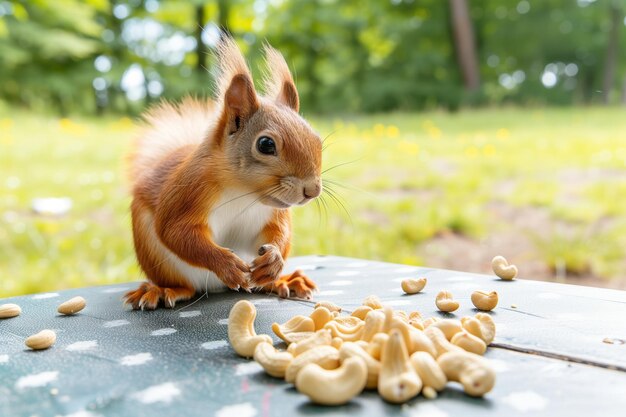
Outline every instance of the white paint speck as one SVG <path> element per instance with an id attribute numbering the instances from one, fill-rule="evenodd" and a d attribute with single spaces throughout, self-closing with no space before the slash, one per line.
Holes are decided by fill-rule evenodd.
<path id="1" fill-rule="evenodd" d="M 40 373 L 28 375 L 23 377 L 19 378 L 16 383 L 16 387 L 19 389 L 34 387 L 39 387 L 44 386 L 57 379 L 59 372 L 57 371 L 48 371 Z"/>
<path id="2" fill-rule="evenodd" d="M 132 366 L 141 365 L 150 361 L 153 360 L 151 353 L 140 353 L 138 354 L 125 356 L 120 359 L 120 363 L 125 366 Z"/>
<path id="3" fill-rule="evenodd" d="M 489 362 L 496 373 L 501 373 L 509 371 L 511 369 L 510 364 L 505 361 L 498 359 L 490 359 Z"/>
<path id="4" fill-rule="evenodd" d="M 340 290 L 327 290 L 323 291 L 320 291 L 316 294 L 319 296 L 330 296 L 343 294 L 344 291 Z"/>
<path id="5" fill-rule="evenodd" d="M 255 305 L 272 303 L 274 300 L 275 299 L 267 298 L 260 298 L 262 299 L 258 299 L 252 300 L 252 303 Z"/>
<path id="6" fill-rule="evenodd" d="M 409 300 L 401 299 L 398 300 L 394 300 L 384 301 L 383 304 L 389 306 L 397 306 L 408 305 L 412 303 Z"/>
<path id="7" fill-rule="evenodd" d="M 219 349 L 220 348 L 228 346 L 228 342 L 225 340 L 220 340 L 216 341 L 212 341 L 201 344 L 201 348 L 209 350 Z"/>
<path id="8" fill-rule="evenodd" d="M 112 288 L 107 288 L 102 291 L 102 293 L 118 293 L 130 290 L 130 288 L 126 287 L 110 287 Z"/>
<path id="9" fill-rule="evenodd" d="M 475 288 L 475 284 L 470 282 L 461 282 L 453 284 L 452 284 L 447 287 L 458 290 L 466 290 L 470 289 Z"/>
<path id="10" fill-rule="evenodd" d="M 303 271 L 310 270 L 315 270 L 317 267 L 314 265 L 299 265 L 292 269 L 297 270 L 299 270 L 298 269 Z"/>
<path id="11" fill-rule="evenodd" d="M 438 407 L 434 404 L 430 403 L 420 403 L 415 407 L 411 409 L 409 416 L 412 417 L 448 417 L 448 413 Z"/>
<path id="12" fill-rule="evenodd" d="M 548 405 L 548 399 L 532 391 L 521 391 L 519 392 L 514 392 L 502 398 L 502 402 L 507 404 L 518 411 L 523 412 L 530 412 L 543 410 Z"/>
<path id="13" fill-rule="evenodd" d="M 196 317 L 201 315 L 201 311 L 197 310 L 194 310 L 190 311 L 183 311 L 179 313 L 179 317 L 183 318 L 187 318 Z"/>
<path id="14" fill-rule="evenodd" d="M 142 403 L 146 404 L 150 404 L 158 402 L 169 403 L 177 396 L 181 393 L 180 389 L 174 384 L 169 382 L 163 384 L 152 386 L 144 390 L 134 393 L 132 397 Z"/>
<path id="15" fill-rule="evenodd" d="M 223 407 L 216 412 L 215 417 L 252 417 L 257 415 L 257 410 L 249 403 L 240 403 L 242 404 L 237 404 Z"/>
<path id="16" fill-rule="evenodd" d="M 122 326 L 130 324 L 130 322 L 126 320 L 115 320 L 111 321 L 108 321 L 103 324 L 103 327 L 108 328 L 110 328 Z"/>
<path id="17" fill-rule="evenodd" d="M 90 411 L 84 410 L 80 410 L 76 412 L 73 412 L 75 413 L 65 415 L 64 417 L 101 417 L 101 414 L 97 414 Z"/>
<path id="18" fill-rule="evenodd" d="M 561 295 L 554 293 L 544 292 L 542 293 L 538 293 L 537 296 L 538 298 L 543 299 L 560 299 L 561 297 Z"/>
<path id="19" fill-rule="evenodd" d="M 357 271 L 348 270 L 346 271 L 340 271 L 335 274 L 337 276 L 345 277 L 348 276 L 355 276 L 359 274 L 359 272 Z"/>
<path id="20" fill-rule="evenodd" d="M 235 375 L 240 376 L 252 374 L 262 371 L 263 371 L 263 369 L 258 363 L 253 361 L 254 362 L 250 362 L 242 363 L 237 365 L 235 371 Z"/>
<path id="21" fill-rule="evenodd" d="M 0 355 L 0 363 L 7 363 L 9 360 L 9 355 L 5 354 L 1 354 L 3 355 Z"/>
<path id="22" fill-rule="evenodd" d="M 390 281 L 396 282 L 400 282 L 400 283 L 405 280 L 410 279 L 416 279 L 415 277 L 407 276 L 403 276 L 401 277 L 395 278 Z"/>
<path id="23" fill-rule="evenodd" d="M 352 284 L 352 281 L 348 280 L 335 280 L 337 281 L 333 281 L 325 285 L 332 286 L 348 286 Z"/>
<path id="24" fill-rule="evenodd" d="M 402 273 L 402 274 L 406 273 L 410 273 L 415 272 L 419 270 L 419 268 L 415 267 L 400 267 L 393 270 L 391 271 L 394 273 Z"/>
<path id="25" fill-rule="evenodd" d="M 218 320 L 218 324 L 223 325 L 228 325 L 228 318 L 224 318 L 226 319 L 222 319 Z"/>
<path id="26" fill-rule="evenodd" d="M 91 340 L 87 341 L 82 341 L 76 342 L 71 344 L 66 347 L 66 350 L 71 351 L 83 351 L 92 349 L 97 348 L 98 344 L 96 340 Z"/>
<path id="27" fill-rule="evenodd" d="M 367 262 L 353 262 L 346 264 L 345 267 L 352 268 L 362 268 L 367 266 L 370 264 Z"/>
<path id="28" fill-rule="evenodd" d="M 163 336 L 172 334 L 177 332 L 177 330 L 173 328 L 163 328 L 151 332 L 151 336 Z"/>
<path id="29" fill-rule="evenodd" d="M 57 293 L 40 293 L 42 294 L 37 294 L 32 297 L 33 300 L 47 299 L 50 298 L 58 297 L 60 295 Z"/>
<path id="30" fill-rule="evenodd" d="M 466 281 L 471 281 L 474 279 L 470 276 L 467 276 L 461 275 L 459 276 L 454 276 L 446 278 L 444 279 L 447 281 L 457 282 Z"/>

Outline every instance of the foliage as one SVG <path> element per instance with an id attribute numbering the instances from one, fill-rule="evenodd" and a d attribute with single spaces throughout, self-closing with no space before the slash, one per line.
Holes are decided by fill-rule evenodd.
<path id="1" fill-rule="evenodd" d="M 254 65 L 261 63 L 260 49 L 265 39 L 284 52 L 296 73 L 304 111 L 321 113 L 449 108 L 487 103 L 564 104 L 600 101 L 612 15 L 624 16 L 624 4 L 618 0 L 552 0 L 538 1 L 518 0 L 469 2 L 476 40 L 482 83 L 479 91 L 466 93 L 458 67 L 448 0 L 391 0 L 387 1 L 335 0 L 215 0 L 1 0 L 0 5 L 0 100 L 36 108 L 50 108 L 60 113 L 109 111 L 135 113 L 159 97 L 175 99 L 187 94 L 207 95 L 211 92 L 212 59 L 206 56 L 219 37 L 218 27 L 223 27 L 238 39 Z M 612 95 L 616 102 L 626 80 L 626 63 L 619 53 Z M 626 27 L 618 32 L 618 45 L 626 45 Z"/>

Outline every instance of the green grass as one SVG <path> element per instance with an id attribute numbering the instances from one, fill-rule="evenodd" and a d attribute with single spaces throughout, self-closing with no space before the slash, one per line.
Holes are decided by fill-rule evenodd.
<path id="1" fill-rule="evenodd" d="M 530 110 L 511 109 L 470 111 L 454 114 L 442 113 L 373 115 L 338 118 L 313 118 L 314 127 L 331 143 L 324 155 L 325 168 L 335 167 L 324 176 L 348 187 L 332 186 L 343 197 L 349 216 L 327 196 L 329 212 L 319 211 L 314 203 L 294 210 L 295 227 L 294 254 L 324 253 L 416 264 L 434 265 L 420 249 L 427 240 L 453 232 L 478 242 L 494 233 L 530 233 L 537 251 L 532 255 L 554 269 L 563 268 L 572 273 L 589 273 L 609 279 L 622 277 L 626 250 L 626 119 L 621 108 L 583 108 Z M 140 277 L 133 254 L 128 213 L 129 200 L 122 158 L 135 129 L 128 118 L 81 118 L 63 119 L 4 109 L 0 118 L 0 295 L 4 296 L 72 287 L 136 280 Z M 494 220 L 487 209 L 491 203 L 503 204 L 522 213 L 529 208 L 548 210 L 551 220 L 565 226 L 566 231 L 524 230 Z M 31 210 L 32 198 L 71 196 L 74 206 L 68 215 L 59 218 L 36 215 Z"/>

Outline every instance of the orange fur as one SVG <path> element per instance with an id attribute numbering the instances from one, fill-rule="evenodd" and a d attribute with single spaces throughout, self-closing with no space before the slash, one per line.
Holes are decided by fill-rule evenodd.
<path id="1" fill-rule="evenodd" d="M 161 302 L 172 308 L 177 301 L 191 298 L 204 285 L 198 274 L 206 271 L 206 291 L 213 276 L 227 287 L 234 289 L 256 287 L 271 291 L 291 247 L 291 219 L 289 207 L 294 204 L 304 204 L 321 193 L 321 139 L 297 113 L 299 105 L 296 89 L 284 59 L 276 50 L 266 47 L 269 74 L 266 78 L 266 96 L 258 97 L 246 62 L 234 41 L 227 39 L 218 47 L 220 74 L 217 80 L 217 96 L 215 101 L 188 98 L 177 105 L 162 103 L 144 115 L 145 126 L 129 158 L 133 198 L 131 209 L 134 244 L 138 261 L 149 281 L 126 295 L 126 301 L 135 308 L 155 309 Z M 310 296 L 316 285 L 298 271 L 279 283 L 282 295 Z M 259 137 L 271 137 L 276 145 L 275 155 L 263 154 L 257 147 Z M 248 207 L 236 206 L 236 199 L 255 197 Z M 266 251 L 256 257 L 256 253 L 262 244 Z M 234 251 L 223 244 L 235 244 Z"/>

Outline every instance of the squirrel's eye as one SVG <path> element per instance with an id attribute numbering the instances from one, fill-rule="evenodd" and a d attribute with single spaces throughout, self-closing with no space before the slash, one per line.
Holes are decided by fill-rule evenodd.
<path id="1" fill-rule="evenodd" d="M 268 155 L 276 155 L 276 147 L 275 143 L 273 139 L 267 136 L 261 136 L 257 141 L 257 149 L 260 153 Z"/>

